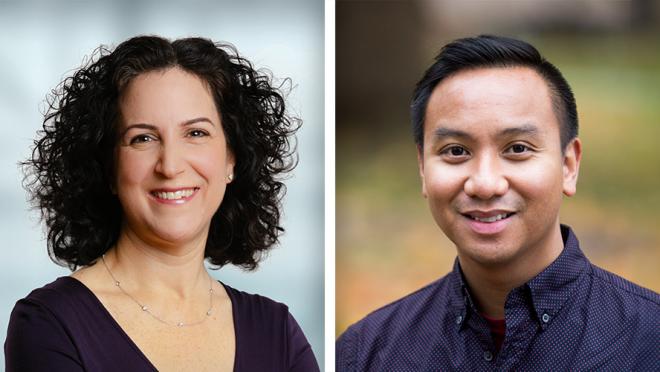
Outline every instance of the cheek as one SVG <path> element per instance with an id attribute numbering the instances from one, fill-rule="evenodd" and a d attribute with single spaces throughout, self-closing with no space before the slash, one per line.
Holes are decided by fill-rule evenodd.
<path id="1" fill-rule="evenodd" d="M 142 152 L 138 153 L 134 152 L 120 150 L 116 157 L 116 180 L 118 189 L 120 189 L 127 186 L 139 184 L 153 172 L 154 162 L 151 155 L 147 152 Z"/>
<path id="2" fill-rule="evenodd" d="M 520 167 L 515 171 L 517 182 L 523 190 L 527 190 L 530 194 L 542 194 L 546 195 L 555 194 L 561 195 L 563 182 L 561 166 L 553 162 L 547 161 L 545 162 L 538 162 L 524 167 Z"/>
<path id="3" fill-rule="evenodd" d="M 554 202 L 561 199 L 563 187 L 562 180 L 562 170 L 560 165 L 550 161 L 530 163 L 529 166 L 519 167 L 515 172 L 515 178 L 513 178 L 511 187 L 528 200 L 534 201 L 538 201 L 544 204 L 550 202 Z"/>
<path id="4" fill-rule="evenodd" d="M 190 157 L 191 161 L 195 168 L 197 173 L 199 174 L 210 182 L 218 182 L 224 184 L 224 182 L 220 182 L 226 177 L 226 168 L 227 158 L 225 148 L 218 148 L 218 146 L 208 146 L 206 147 L 197 149 Z"/>
<path id="5" fill-rule="evenodd" d="M 432 208 L 442 207 L 444 203 L 448 203 L 462 190 L 465 179 L 466 179 L 465 170 L 460 167 L 451 166 L 443 166 L 439 164 L 434 164 L 430 163 L 425 167 L 424 174 L 424 180 L 429 201 L 431 204 Z"/>

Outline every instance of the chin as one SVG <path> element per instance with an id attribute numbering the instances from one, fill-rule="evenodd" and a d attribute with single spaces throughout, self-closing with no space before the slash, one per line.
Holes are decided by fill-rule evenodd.
<path id="1" fill-rule="evenodd" d="M 182 243 L 191 240 L 191 234 L 184 232 L 179 233 L 175 232 L 174 233 L 170 232 L 166 233 L 160 232 L 155 233 L 157 234 L 158 238 L 162 240 L 173 244 Z"/>
<path id="2" fill-rule="evenodd" d="M 162 225 L 152 230 L 152 234 L 162 241 L 172 244 L 182 244 L 193 240 L 199 236 L 199 229 L 194 228 L 191 226 L 182 226 L 180 225 L 170 227 L 172 228 L 167 228 Z"/>
<path id="3" fill-rule="evenodd" d="M 501 241 L 507 239 L 490 239 L 486 240 L 476 239 L 459 239 L 453 241 L 460 256 L 464 257 L 483 266 L 500 266 L 512 262 L 520 251 L 518 245 L 512 242 Z"/>
<path id="4" fill-rule="evenodd" d="M 485 267 L 491 267 L 507 265 L 509 263 L 513 261 L 516 255 L 514 250 L 499 246 L 494 246 L 479 246 L 467 248 L 457 248 L 461 255 Z"/>

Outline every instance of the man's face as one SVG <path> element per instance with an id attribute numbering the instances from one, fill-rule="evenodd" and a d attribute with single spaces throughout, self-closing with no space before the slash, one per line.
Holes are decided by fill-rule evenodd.
<path id="1" fill-rule="evenodd" d="M 558 232 L 558 215 L 563 193 L 570 196 L 575 193 L 580 156 L 580 143 L 577 139 L 570 143 L 564 155 L 561 150 L 559 124 L 553 109 L 549 89 L 545 81 L 534 70 L 524 67 L 508 68 L 484 68 L 460 72 L 446 79 L 435 88 L 429 100 L 424 126 L 424 146 L 418 155 L 424 195 L 428 200 L 433 217 L 438 225 L 457 247 L 459 257 L 485 265 L 497 265 L 511 263 L 522 257 L 541 256 L 550 249 Z"/>

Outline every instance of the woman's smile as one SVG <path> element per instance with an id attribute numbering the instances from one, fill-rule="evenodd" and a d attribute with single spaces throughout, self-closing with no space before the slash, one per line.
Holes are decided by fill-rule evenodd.
<path id="1" fill-rule="evenodd" d="M 190 187 L 186 188 L 164 188 L 153 190 L 148 194 L 152 197 L 151 199 L 157 201 L 155 202 L 171 205 L 177 205 L 184 204 L 193 199 L 197 193 L 200 187 Z"/>

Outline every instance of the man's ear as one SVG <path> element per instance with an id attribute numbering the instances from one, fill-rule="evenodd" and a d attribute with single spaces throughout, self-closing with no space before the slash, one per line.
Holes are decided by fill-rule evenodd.
<path id="1" fill-rule="evenodd" d="M 422 184 L 422 195 L 426 198 L 427 198 L 427 194 L 425 182 L 424 171 L 424 159 L 423 148 L 420 144 L 417 147 L 417 158 L 419 171 Z"/>
<path id="2" fill-rule="evenodd" d="M 577 183 L 582 152 L 581 143 L 580 138 L 575 138 L 566 146 L 563 157 L 563 193 L 567 196 L 573 196 L 576 192 L 576 187 Z"/>

